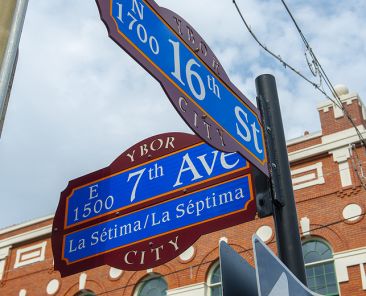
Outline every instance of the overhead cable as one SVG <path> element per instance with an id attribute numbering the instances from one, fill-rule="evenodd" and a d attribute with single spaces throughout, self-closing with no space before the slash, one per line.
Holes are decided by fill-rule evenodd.
<path id="1" fill-rule="evenodd" d="M 303 33 L 296 21 L 294 17 L 284 0 L 281 1 L 290 17 L 296 28 L 306 48 L 309 52 L 311 56 L 314 67 L 319 70 L 318 73 L 320 78 L 325 81 L 327 86 L 338 103 L 340 108 L 344 113 L 347 118 L 351 123 L 355 129 L 360 139 L 365 146 L 366 142 L 351 116 L 344 106 L 338 94 L 335 90 L 333 85 L 327 75 L 320 63 Z M 334 102 L 328 95 L 327 98 Z M 308 63 L 310 70 L 312 70 L 311 66 Z"/>
<path id="2" fill-rule="evenodd" d="M 351 123 L 355 130 L 360 140 L 366 148 L 366 141 L 352 118 L 349 113 L 344 107 L 342 102 L 331 83 L 328 77 L 319 62 L 302 32 L 288 8 L 284 1 L 281 0 L 285 6 L 301 37 L 312 60 L 311 63 L 305 52 L 305 56 L 310 70 L 314 76 L 319 75 L 320 83 L 318 84 L 308 78 L 298 70 L 285 61 L 281 56 L 276 54 L 260 41 L 251 28 L 245 19 L 238 5 L 235 0 L 232 0 L 233 4 L 235 5 L 236 9 L 244 24 L 250 34 L 259 45 L 261 47 L 268 53 L 276 59 L 286 68 L 288 68 L 310 84 L 316 89 L 320 92 L 336 106 L 343 111 L 346 117 Z M 334 98 L 330 97 L 322 87 L 322 81 L 324 81 L 327 86 L 330 90 Z"/>
<path id="3" fill-rule="evenodd" d="M 361 214 L 350 217 L 346 219 L 337 220 L 329 223 L 317 226 L 318 227 L 311 228 L 305 232 L 300 232 L 300 235 L 304 235 L 305 233 L 314 232 L 338 224 L 342 223 L 346 221 L 353 221 L 356 219 L 360 219 L 364 217 L 366 213 L 361 213 Z M 205 262 L 185 267 L 181 269 L 177 270 L 164 274 L 157 274 L 156 278 L 163 278 L 171 275 L 190 270 L 194 268 L 199 268 L 205 265 L 209 265 L 217 261 L 219 259 L 217 258 L 214 259 L 205 261 Z M 102 292 L 97 295 L 102 295 L 106 294 L 131 287 L 135 287 L 138 284 L 140 284 L 148 281 L 152 278 L 145 278 L 136 282 L 130 283 Z M 43 269 L 33 271 L 26 274 L 27 277 L 44 272 L 52 273 L 52 269 L 48 268 L 41 268 Z M 24 275 L 20 275 L 7 279 L 3 276 L 3 282 L 16 280 L 24 278 Z M 244 254 L 253 251 L 253 248 L 249 248 L 242 251 L 238 251 L 239 254 Z M 2 275 L 8 274 L 16 269 L 7 269 Z M 275 238 L 267 244 L 272 244 L 276 243 Z M 46 260 L 50 263 L 54 261 L 51 259 Z M 253 254 L 249 253 L 249 257 L 253 258 Z"/>

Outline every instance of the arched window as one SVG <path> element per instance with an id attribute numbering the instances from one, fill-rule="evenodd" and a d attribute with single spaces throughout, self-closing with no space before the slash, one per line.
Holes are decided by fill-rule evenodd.
<path id="1" fill-rule="evenodd" d="M 212 296 L 222 296 L 221 279 L 221 271 L 219 261 L 212 266 L 210 273 L 209 271 L 209 275 L 208 280 L 209 291 L 209 295 Z"/>
<path id="2" fill-rule="evenodd" d="M 74 295 L 75 296 L 96 296 L 96 295 L 93 291 L 86 289 L 82 289 L 84 290 L 81 290 Z"/>
<path id="3" fill-rule="evenodd" d="M 167 284 L 163 277 L 159 276 L 151 276 L 151 277 L 144 279 L 140 284 L 137 291 L 138 291 L 136 295 L 139 296 L 166 296 L 167 294 Z"/>
<path id="4" fill-rule="evenodd" d="M 337 283 L 334 265 L 333 255 L 332 251 L 328 245 L 324 242 L 319 240 L 312 240 L 305 242 L 302 246 L 304 259 L 306 272 L 307 283 L 309 288 L 313 291 L 323 295 L 339 296 Z"/>

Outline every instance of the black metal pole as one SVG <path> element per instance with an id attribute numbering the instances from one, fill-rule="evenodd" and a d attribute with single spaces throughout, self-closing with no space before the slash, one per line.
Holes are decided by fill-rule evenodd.
<path id="1" fill-rule="evenodd" d="M 298 224 L 296 207 L 295 202 L 289 165 L 287 148 L 284 133 L 280 108 L 275 79 L 272 75 L 266 74 L 256 77 L 257 102 L 262 118 L 265 131 L 268 161 L 270 170 L 273 200 L 273 213 L 276 231 L 276 235 L 278 252 L 279 257 L 282 261 L 300 281 L 306 285 L 306 280 L 304 263 Z"/>

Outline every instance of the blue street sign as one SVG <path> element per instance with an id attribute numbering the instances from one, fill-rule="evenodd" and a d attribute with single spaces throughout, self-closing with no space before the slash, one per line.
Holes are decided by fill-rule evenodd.
<path id="1" fill-rule="evenodd" d="M 123 208 L 125 209 L 134 206 L 151 199 L 155 199 L 165 194 L 177 192 L 196 184 L 203 183 L 236 171 L 246 169 L 248 165 L 247 161 L 237 153 L 226 153 L 218 151 L 206 144 L 201 143 L 191 147 L 191 146 L 181 150 L 173 152 L 156 160 L 152 160 L 111 175 L 102 177 L 101 179 L 83 185 L 73 189 L 71 193 L 67 198 L 66 209 L 66 228 L 109 214 Z"/>
<path id="2" fill-rule="evenodd" d="M 201 38 L 181 17 L 166 9 L 160 8 L 153 0 L 97 0 L 102 19 L 106 24 L 111 38 L 152 74 L 162 85 L 173 105 L 194 132 L 217 149 L 228 152 L 239 152 L 268 176 L 266 152 L 263 131 L 257 110 L 251 102 L 231 83 L 215 56 Z"/>
<path id="3" fill-rule="evenodd" d="M 187 249 L 202 235 L 253 220 L 256 215 L 256 207 L 255 194 L 259 185 L 254 176 L 257 171 L 239 153 L 227 153 L 216 150 L 196 136 L 182 133 L 167 133 L 148 138 L 134 145 L 125 151 L 107 167 L 70 181 L 62 193 L 53 223 L 52 244 L 55 261 L 55 269 L 59 270 L 62 276 L 73 274 L 105 264 L 124 270 L 141 270 L 158 266 L 175 258 Z"/>
<path id="4" fill-rule="evenodd" d="M 241 256 L 231 247 L 225 242 L 221 241 L 219 246 L 220 258 L 221 279 L 222 285 L 222 296 L 258 296 L 258 292 L 256 280 L 256 273 L 254 268 Z"/>
<path id="5" fill-rule="evenodd" d="M 64 240 L 64 249 L 63 258 L 69 263 L 73 263 L 81 260 L 112 251 L 119 248 L 167 233 L 188 227 L 192 227 L 207 221 L 212 221 L 242 211 L 247 203 L 253 198 L 250 175 L 241 177 L 174 199 L 119 217 L 65 235 Z"/>
<path id="6" fill-rule="evenodd" d="M 299 281 L 293 274 L 266 245 L 257 235 L 253 235 L 253 243 L 255 258 L 256 271 L 258 291 L 258 296 L 320 296 L 320 295 L 310 290 Z"/>

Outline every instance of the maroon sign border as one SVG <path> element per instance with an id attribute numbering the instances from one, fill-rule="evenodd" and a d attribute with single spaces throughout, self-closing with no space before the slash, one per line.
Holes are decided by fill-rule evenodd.
<path id="1" fill-rule="evenodd" d="M 171 82 L 146 59 L 144 55 L 119 34 L 117 26 L 111 14 L 111 0 L 96 0 L 97 5 L 100 13 L 101 19 L 105 24 L 107 28 L 109 37 L 114 41 L 161 84 L 164 91 L 172 104 L 178 113 L 195 134 L 202 138 L 207 143 L 219 150 L 227 152 L 239 152 L 253 164 L 255 164 L 265 175 L 269 175 L 268 168 L 266 164 L 267 160 L 266 147 L 263 137 L 264 154 L 265 158 L 262 162 L 254 156 L 248 149 L 238 142 L 228 133 L 219 126 L 214 119 L 211 118 L 197 106 L 191 102 L 186 107 L 191 112 L 184 112 L 181 107 L 178 98 L 182 95 L 180 91 L 172 86 Z M 191 50 L 216 76 L 241 102 L 251 109 L 258 119 L 261 124 L 261 117 L 259 111 L 254 105 L 230 80 L 224 69 L 216 56 L 197 31 L 179 15 L 163 7 L 158 6 L 153 0 L 141 0 L 153 9 L 168 26 Z M 178 18 L 182 27 L 188 27 L 195 37 L 195 44 L 199 44 L 198 48 L 190 42 L 188 34 L 181 35 L 175 27 L 174 18 Z M 203 122 L 212 127 L 212 131 L 218 131 L 207 136 L 207 126 L 203 124 L 196 126 L 192 121 L 191 114 L 198 114 L 197 118 L 201 118 Z M 240 152 L 236 147 L 242 147 Z"/>
<path id="2" fill-rule="evenodd" d="M 150 143 L 156 139 L 160 138 L 175 137 L 175 146 L 174 150 L 170 149 L 165 150 L 151 151 L 136 160 L 135 165 L 139 165 L 160 158 L 177 150 L 181 150 L 202 143 L 202 140 L 196 136 L 183 133 L 164 133 L 144 140 L 134 145 L 121 154 L 111 165 L 105 168 L 70 181 L 67 187 L 61 194 L 60 202 L 57 208 L 53 224 L 52 235 L 52 248 L 54 256 L 54 263 L 55 269 L 60 271 L 62 277 L 106 264 L 116 268 L 127 270 L 141 270 L 161 265 L 173 259 L 178 256 L 198 240 L 200 236 L 215 231 L 253 220 L 256 215 L 255 194 L 254 177 L 252 174 L 253 167 L 249 165 L 248 167 L 222 177 L 216 178 L 189 188 L 189 193 L 197 191 L 243 176 L 248 175 L 250 187 L 252 195 L 245 208 L 235 213 L 196 225 L 144 240 L 135 244 L 124 246 L 112 251 L 85 259 L 79 262 L 69 264 L 63 259 L 63 252 L 64 236 L 70 233 L 111 219 L 115 217 L 115 213 L 94 219 L 67 229 L 64 228 L 66 201 L 66 197 L 69 196 L 73 188 L 89 183 L 96 178 L 102 178 L 118 172 L 127 168 L 130 163 L 126 163 L 127 154 L 134 150 L 138 149 L 146 143 Z M 147 250 L 151 250 L 157 246 L 166 245 L 170 241 L 176 240 L 179 236 L 179 251 L 175 250 L 171 248 L 164 251 L 164 257 L 154 263 L 151 258 L 142 264 L 129 264 L 123 263 L 123 254 L 138 254 Z M 133 209 L 129 209 L 128 213 L 133 212 L 145 206 L 152 206 L 172 198 L 178 198 L 188 192 L 183 190 L 179 194 L 174 197 L 168 194 L 160 199 L 146 202 Z"/>

